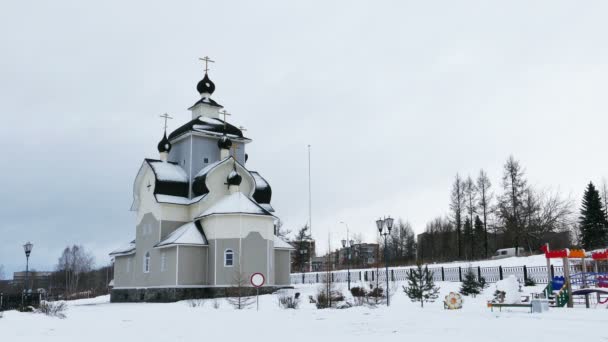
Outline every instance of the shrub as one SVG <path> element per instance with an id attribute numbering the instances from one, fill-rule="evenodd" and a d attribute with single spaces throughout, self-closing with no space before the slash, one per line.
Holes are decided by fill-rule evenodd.
<path id="1" fill-rule="evenodd" d="M 336 290 L 329 291 L 329 296 L 326 288 L 321 287 L 316 296 L 316 307 L 319 309 L 329 308 L 332 307 L 336 307 L 338 302 L 344 301 L 344 295 L 340 291 Z"/>
<path id="2" fill-rule="evenodd" d="M 44 314 L 48 316 L 57 317 L 61 319 L 66 318 L 65 311 L 67 310 L 67 306 L 65 302 L 62 301 L 56 302 L 41 301 L 39 308 L 35 312 Z"/>
<path id="3" fill-rule="evenodd" d="M 353 297 L 364 297 L 367 295 L 367 291 L 364 288 L 360 287 L 352 287 L 351 289 L 351 293 Z"/>
<path id="4" fill-rule="evenodd" d="M 531 278 L 527 278 L 525 281 L 524 287 L 525 286 L 535 286 L 537 285 L 535 281 Z"/>
<path id="5" fill-rule="evenodd" d="M 286 294 L 280 294 L 278 298 L 279 304 L 280 307 L 284 309 L 297 309 L 299 306 L 299 293 L 298 293 L 293 297 Z"/>
<path id="6" fill-rule="evenodd" d="M 220 308 L 220 304 L 219 300 L 215 299 L 214 298 L 212 306 L 214 309 L 218 309 Z"/>
<path id="7" fill-rule="evenodd" d="M 187 301 L 188 306 L 192 308 L 201 307 L 203 307 L 205 303 L 205 300 L 203 299 L 191 299 Z"/>

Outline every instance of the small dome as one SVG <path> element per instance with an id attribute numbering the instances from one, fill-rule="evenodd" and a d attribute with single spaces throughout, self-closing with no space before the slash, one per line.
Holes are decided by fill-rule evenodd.
<path id="1" fill-rule="evenodd" d="M 221 149 L 230 149 L 232 146 L 232 141 L 225 135 L 221 137 L 218 142 L 218 147 Z"/>
<path id="2" fill-rule="evenodd" d="M 238 186 L 240 185 L 242 180 L 242 176 L 240 176 L 236 170 L 236 166 L 235 166 L 234 170 L 230 172 L 230 173 L 227 178 L 227 183 L 229 186 L 234 185 L 234 186 Z"/>
<path id="3" fill-rule="evenodd" d="M 214 92 L 215 88 L 215 87 L 214 83 L 210 80 L 206 72 L 205 75 L 203 79 L 198 83 L 197 88 L 197 89 L 200 94 L 205 94 L 205 93 L 210 95 Z"/>
<path id="4" fill-rule="evenodd" d="M 170 142 L 167 137 L 166 133 L 165 131 L 163 138 L 159 143 L 157 147 L 158 147 L 158 151 L 161 153 L 166 152 L 170 152 L 172 146 Z"/>

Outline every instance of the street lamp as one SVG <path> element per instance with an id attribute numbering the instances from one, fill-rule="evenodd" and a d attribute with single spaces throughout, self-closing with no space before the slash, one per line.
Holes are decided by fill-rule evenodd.
<path id="1" fill-rule="evenodd" d="M 388 260 L 388 252 L 387 241 L 391 231 L 393 224 L 394 219 L 389 216 L 382 219 L 378 219 L 376 222 L 378 230 L 380 234 L 384 239 L 384 244 L 385 246 L 384 251 L 384 255 L 386 271 L 386 288 L 387 306 L 389 306 L 389 283 Z"/>
<path id="2" fill-rule="evenodd" d="M 347 232 L 346 239 L 341 241 L 342 243 L 343 248 L 345 248 L 347 252 L 347 270 L 348 288 L 350 292 L 351 286 L 350 264 L 351 256 L 351 249 L 353 242 L 352 240 L 349 240 L 349 228 L 348 224 L 342 221 L 340 223 L 345 225 L 347 230 Z"/>
<path id="3" fill-rule="evenodd" d="M 33 248 L 33 244 L 29 241 L 24 245 L 23 246 L 26 257 L 26 269 L 25 284 L 25 288 L 26 294 L 28 291 L 28 286 L 29 266 L 29 259 L 31 252 Z"/>
<path id="4" fill-rule="evenodd" d="M 304 264 L 304 258 L 306 253 L 306 249 L 301 249 L 299 250 L 300 254 L 300 266 L 302 277 L 302 283 L 303 285 L 305 281 Z"/>

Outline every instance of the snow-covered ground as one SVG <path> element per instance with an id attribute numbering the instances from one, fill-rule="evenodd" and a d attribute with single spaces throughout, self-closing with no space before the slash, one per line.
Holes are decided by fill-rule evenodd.
<path id="1" fill-rule="evenodd" d="M 302 293 L 301 309 L 289 310 L 279 308 L 276 295 L 260 296 L 260 309 L 257 313 L 254 306 L 238 312 L 222 299 L 218 310 L 212 307 L 213 300 L 207 300 L 202 307 L 190 307 L 187 302 L 160 304 L 143 303 L 111 304 L 108 296 L 69 302 L 66 320 L 31 313 L 5 312 L 0 321 L 0 341 L 81 341 L 98 342 L 121 341 L 290 341 L 420 341 L 506 341 L 608 341 L 608 312 L 605 305 L 592 309 L 577 308 L 571 309 L 562 308 L 539 314 L 531 314 L 525 309 L 505 309 L 501 312 L 492 312 L 485 305 L 486 298 L 494 291 L 493 284 L 478 298 L 465 298 L 463 310 L 445 311 L 440 300 L 420 308 L 419 303 L 411 303 L 400 287 L 393 297 L 390 308 L 383 306 L 376 308 L 360 307 L 318 310 L 307 301 L 308 295 L 314 294 L 318 285 L 302 285 L 293 290 Z M 441 298 L 451 291 L 457 291 L 460 283 L 437 283 L 441 288 Z M 525 289 L 529 292 L 539 292 L 543 286 Z M 345 293 L 346 287 L 340 284 Z"/>

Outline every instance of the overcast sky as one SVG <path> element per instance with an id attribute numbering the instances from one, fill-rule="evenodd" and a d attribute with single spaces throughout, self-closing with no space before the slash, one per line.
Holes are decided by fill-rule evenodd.
<path id="1" fill-rule="evenodd" d="M 341 221 L 375 241 L 374 219 L 384 214 L 409 220 L 418 233 L 432 217 L 447 214 L 450 185 L 456 173 L 476 175 L 481 167 L 488 171 L 496 189 L 499 185 L 502 165 L 511 153 L 522 162 L 532 185 L 557 189 L 576 200 L 577 208 L 586 183 L 607 177 L 606 145 L 608 73 L 608 6 L 605 2 L 515 1 L 445 1 L 293 2 L 146 2 L 105 1 L 94 4 L 82 1 L 13 1 L 3 4 L 0 14 L 0 143 L 4 147 L 0 161 L 0 261 L 9 273 L 24 267 L 23 242 L 33 241 L 32 267 L 41 271 L 53 268 L 63 246 L 79 243 L 94 251 L 98 265 L 109 263 L 108 252 L 134 238 L 134 213 L 128 211 L 132 198 L 132 183 L 144 157 L 157 157 L 156 145 L 163 134 L 160 114 L 167 112 L 175 118 L 169 124 L 172 130 L 191 118 L 187 108 L 197 100 L 196 83 L 202 78 L 202 65 L 197 58 L 208 55 L 216 61 L 209 75 L 216 85 L 215 99 L 234 115 L 229 120 L 248 129 L 249 168 L 260 171 L 273 187 L 273 205 L 288 228 L 295 230 L 307 221 L 307 145 L 312 144 L 313 236 L 319 240 L 320 251 L 326 249 L 329 231 L 334 244 L 346 234 Z"/>

